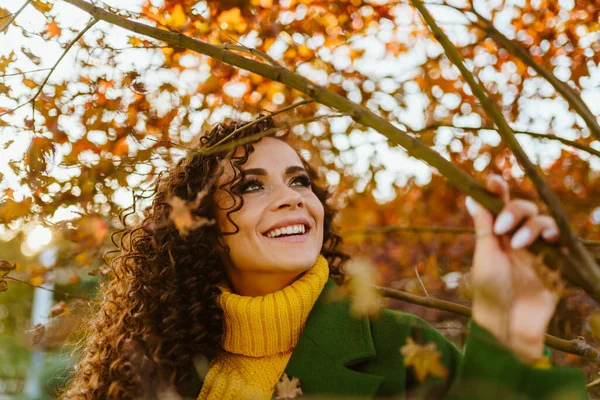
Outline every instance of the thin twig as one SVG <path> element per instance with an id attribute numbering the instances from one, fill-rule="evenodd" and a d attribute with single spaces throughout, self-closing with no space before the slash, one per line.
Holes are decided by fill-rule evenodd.
<path id="1" fill-rule="evenodd" d="M 0 33 L 6 30 L 13 22 L 28 4 L 30 4 L 32 0 L 27 0 L 13 15 L 12 13 L 12 18 L 3 26 L 0 29 Z"/>
<path id="2" fill-rule="evenodd" d="M 79 32 L 77 36 L 69 43 L 62 54 L 51 69 L 44 80 L 41 84 L 36 93 L 29 101 L 20 105 L 13 109 L 0 114 L 0 117 L 12 113 L 30 102 L 33 102 L 42 91 L 44 86 L 47 82 L 54 71 L 60 62 L 66 55 L 76 42 L 93 26 L 99 21 L 93 17 L 92 19 L 86 26 L 83 30 Z"/>
<path id="3" fill-rule="evenodd" d="M 6 276 L 2 279 L 10 280 L 15 282 L 22 283 L 28 285 L 32 287 L 41 289 L 57 294 L 64 296 L 68 298 L 75 298 L 90 301 L 91 299 L 87 297 L 75 295 L 64 292 L 58 291 L 53 289 L 47 288 L 43 286 L 31 284 L 31 283 L 20 279 L 8 276 Z"/>
<path id="4" fill-rule="evenodd" d="M 471 317 L 472 312 L 470 307 L 447 301 L 430 297 L 419 296 L 407 292 L 384 287 L 377 286 L 376 288 L 382 296 L 396 299 L 433 309 L 437 309 L 468 317 Z M 567 340 L 546 334 L 545 339 L 546 345 L 557 350 L 564 352 L 578 355 L 591 360 L 595 363 L 600 362 L 600 352 L 595 348 L 585 342 L 581 337 L 571 340 Z"/>
<path id="5" fill-rule="evenodd" d="M 434 36 L 442 46 L 447 56 L 459 70 L 488 116 L 492 119 L 498 128 L 498 132 L 507 146 L 515 156 L 540 195 L 560 229 L 560 242 L 568 248 L 570 257 L 574 262 L 568 267 L 555 264 L 549 265 L 560 271 L 571 281 L 582 287 L 587 286 L 591 291 L 591 295 L 596 298 L 600 298 L 600 268 L 578 239 L 572 228 L 568 217 L 564 211 L 558 196 L 554 193 L 544 178 L 539 167 L 533 164 L 517 140 L 514 133 L 498 107 L 490 98 L 486 90 L 475 78 L 472 72 L 465 66 L 461 54 L 437 24 L 421 0 L 411 0 L 412 4 L 416 7 L 431 30 Z M 538 239 L 529 247 L 537 254 L 541 253 L 543 244 L 542 239 Z M 500 212 L 502 206 L 497 209 L 489 208 L 495 216 Z M 546 257 L 544 263 L 551 258 Z"/>
<path id="6" fill-rule="evenodd" d="M 268 136 L 284 129 L 288 129 L 294 126 L 306 124 L 312 122 L 326 118 L 330 118 L 348 116 L 345 114 L 325 114 L 301 120 L 289 122 L 287 121 L 280 125 L 240 139 L 229 142 L 219 146 L 214 146 L 207 149 L 197 149 L 198 153 L 205 155 L 213 154 L 229 150 L 250 142 L 254 141 L 263 137 Z"/>
<path id="7" fill-rule="evenodd" d="M 518 130 L 513 130 L 515 134 L 523 134 L 542 139 L 554 140 L 559 141 L 568 146 L 573 147 L 593 155 L 600 157 L 600 151 L 572 140 L 566 139 L 556 135 L 547 134 Z M 413 132 L 419 134 L 425 131 L 433 130 L 442 127 L 461 129 L 467 131 L 490 130 L 498 131 L 498 128 L 492 127 L 469 127 L 457 126 L 449 124 L 434 124 Z"/>
<path id="8" fill-rule="evenodd" d="M 425 293 L 426 297 L 430 297 L 430 296 L 422 280 L 418 271 L 418 266 L 415 266 L 414 270 L 418 280 L 422 288 Z"/>
<path id="9" fill-rule="evenodd" d="M 52 69 L 50 68 L 43 68 L 34 70 L 19 72 L 20 73 L 15 73 L 0 75 L 0 78 L 4 78 L 14 76 L 20 75 L 24 75 L 30 73 L 48 70 Z"/>
<path id="10" fill-rule="evenodd" d="M 311 99 L 306 99 L 308 100 L 303 100 L 297 103 L 295 103 L 272 112 L 266 115 L 251 121 L 236 129 L 228 135 L 212 146 L 205 150 L 209 150 L 220 145 L 241 131 L 245 130 L 250 127 L 257 124 L 265 119 L 270 118 L 274 116 L 288 111 L 303 105 L 308 104 L 315 101 Z"/>

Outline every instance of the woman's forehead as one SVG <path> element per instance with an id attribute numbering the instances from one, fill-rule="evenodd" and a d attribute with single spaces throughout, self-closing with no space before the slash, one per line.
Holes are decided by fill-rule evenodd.
<path id="1" fill-rule="evenodd" d="M 284 170 L 289 166 L 294 165 L 303 166 L 300 158 L 297 153 L 290 145 L 283 141 L 278 139 L 266 137 L 262 139 L 257 143 L 253 143 L 254 151 L 248 155 L 248 160 L 242 166 L 243 170 L 254 168 L 260 168 L 265 169 L 267 173 L 281 169 Z M 229 181 L 234 173 L 231 163 L 227 162 L 224 167 L 224 172 L 218 181 Z M 243 147 L 237 147 L 234 157 L 242 156 L 245 153 Z"/>

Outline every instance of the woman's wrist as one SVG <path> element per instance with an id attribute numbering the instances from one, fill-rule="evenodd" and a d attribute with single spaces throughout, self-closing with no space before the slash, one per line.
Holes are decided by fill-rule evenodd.
<path id="1" fill-rule="evenodd" d="M 474 322 L 491 333 L 495 338 L 518 358 L 523 362 L 527 364 L 531 364 L 544 357 L 544 335 L 531 335 L 530 332 L 523 332 L 515 322 L 506 317 L 509 312 L 496 309 L 479 306 L 473 306 L 472 318 Z"/>

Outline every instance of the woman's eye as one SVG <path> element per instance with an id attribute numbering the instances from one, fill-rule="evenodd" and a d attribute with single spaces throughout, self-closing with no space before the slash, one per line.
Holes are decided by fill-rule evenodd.
<path id="1" fill-rule="evenodd" d="M 310 187 L 311 181 L 310 183 L 310 178 L 307 176 L 303 175 L 294 179 L 293 184 L 300 183 L 300 186 L 309 187 Z"/>
<path id="2" fill-rule="evenodd" d="M 245 193 L 254 191 L 258 189 L 262 188 L 262 183 L 256 180 L 249 180 L 241 185 L 240 188 L 240 193 Z"/>

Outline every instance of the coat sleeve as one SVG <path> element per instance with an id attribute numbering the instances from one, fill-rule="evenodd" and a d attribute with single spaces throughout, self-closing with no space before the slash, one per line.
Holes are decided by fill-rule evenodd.
<path id="1" fill-rule="evenodd" d="M 442 355 L 442 359 L 448 370 L 448 379 L 444 380 L 432 378 L 420 386 L 410 368 L 407 369 L 407 392 L 411 392 L 429 397 L 457 400 L 478 399 L 538 399 L 543 400 L 566 399 L 581 400 L 588 399 L 585 380 L 582 372 L 575 368 L 557 368 L 539 369 L 523 363 L 507 349 L 488 331 L 471 320 L 469 324 L 466 342 L 463 354 L 436 330 L 424 321 L 418 318 L 421 322 L 410 332 L 415 339 L 425 343 L 434 342 Z"/>

